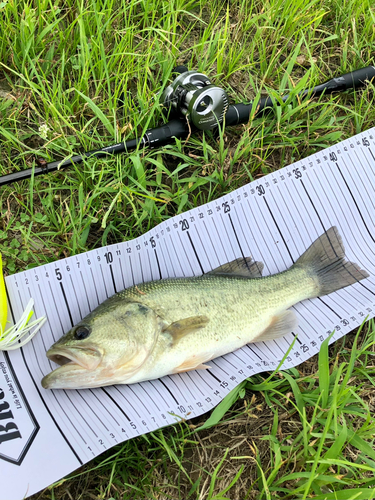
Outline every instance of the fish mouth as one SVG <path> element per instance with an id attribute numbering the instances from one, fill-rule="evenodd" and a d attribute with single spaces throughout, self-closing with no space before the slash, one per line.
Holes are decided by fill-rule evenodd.
<path id="1" fill-rule="evenodd" d="M 104 354 L 98 348 L 85 346 L 86 347 L 69 347 L 65 348 L 61 347 L 53 347 L 47 351 L 46 356 L 52 361 L 61 366 L 69 364 L 76 364 L 87 370 L 91 371 L 96 369 L 102 360 Z"/>
<path id="2" fill-rule="evenodd" d="M 97 385 L 96 380 L 100 371 L 100 366 L 104 353 L 96 347 L 52 347 L 46 354 L 49 359 L 60 366 L 44 377 L 41 382 L 44 389 L 76 389 L 84 387 L 93 386 Z"/>

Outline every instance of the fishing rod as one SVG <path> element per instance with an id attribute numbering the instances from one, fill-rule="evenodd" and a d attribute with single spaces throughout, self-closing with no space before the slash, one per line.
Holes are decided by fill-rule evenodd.
<path id="1" fill-rule="evenodd" d="M 134 150 L 138 147 L 145 148 L 157 148 L 173 142 L 174 138 L 185 139 L 198 130 L 214 130 L 223 123 L 227 126 L 232 126 L 249 122 L 250 117 L 255 117 L 266 111 L 270 111 L 280 102 L 269 96 L 259 99 L 254 108 L 254 102 L 230 105 L 226 92 L 221 88 L 211 83 L 207 76 L 194 70 L 189 70 L 184 66 L 179 66 L 173 70 L 178 75 L 171 84 L 166 87 L 161 96 L 161 102 L 169 113 L 170 121 L 163 125 L 146 131 L 143 137 L 130 140 L 83 153 L 64 160 L 48 162 L 43 159 L 35 159 L 35 165 L 31 168 L 5 175 L 0 177 L 0 186 L 44 174 L 79 163 L 88 158 L 93 157 L 101 158 Z M 309 97 L 318 97 L 323 94 L 330 94 L 363 87 L 375 77 L 375 66 L 368 66 L 329 80 L 310 89 L 304 90 L 296 95 L 301 98 Z M 290 94 L 281 97 L 281 102 L 286 102 L 290 98 Z"/>

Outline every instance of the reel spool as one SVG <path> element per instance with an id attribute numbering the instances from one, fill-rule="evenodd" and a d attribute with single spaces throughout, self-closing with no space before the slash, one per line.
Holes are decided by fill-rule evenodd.
<path id="1" fill-rule="evenodd" d="M 164 106 L 173 111 L 178 115 L 186 116 L 191 123 L 197 128 L 201 130 L 208 130 L 216 127 L 221 124 L 228 109 L 228 96 L 224 90 L 212 84 L 206 75 L 195 71 L 188 71 L 185 66 L 176 67 L 174 71 L 180 73 L 174 81 L 163 92 L 161 101 L 163 102 Z"/>

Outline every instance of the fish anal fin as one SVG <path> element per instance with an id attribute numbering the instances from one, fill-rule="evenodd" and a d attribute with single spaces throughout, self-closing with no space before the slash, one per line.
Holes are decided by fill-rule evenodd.
<path id="1" fill-rule="evenodd" d="M 240 277 L 253 278 L 261 277 L 264 266 L 263 262 L 254 262 L 250 256 L 245 258 L 240 258 L 236 259 L 217 268 L 216 268 L 206 274 L 217 275 L 236 276 Z"/>
<path id="2" fill-rule="evenodd" d="M 207 353 L 199 356 L 193 356 L 188 358 L 181 364 L 174 369 L 172 373 L 180 373 L 194 370 L 203 369 L 210 369 L 210 366 L 204 364 L 204 362 L 209 361 L 213 356 Z"/>
<path id="3" fill-rule="evenodd" d="M 177 343 L 180 339 L 189 334 L 195 332 L 199 329 L 204 328 L 209 322 L 209 317 L 202 315 L 198 315 L 200 316 L 196 316 L 185 318 L 170 324 L 163 331 L 163 333 L 167 333 L 171 335 L 173 339 L 173 344 Z"/>
<path id="4" fill-rule="evenodd" d="M 286 310 L 273 316 L 271 322 L 267 328 L 257 337 L 252 341 L 255 342 L 273 340 L 281 337 L 291 332 L 296 328 L 298 324 L 298 320 L 296 314 L 290 310 Z"/>

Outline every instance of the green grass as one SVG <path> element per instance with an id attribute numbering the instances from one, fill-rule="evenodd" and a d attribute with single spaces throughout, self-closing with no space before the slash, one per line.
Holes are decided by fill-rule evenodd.
<path id="1" fill-rule="evenodd" d="M 272 114 L 252 120 L 249 124 L 226 129 L 218 138 L 208 132 L 154 151 L 139 151 L 105 160 L 93 158 L 72 168 L 0 189 L 0 247 L 9 274 L 111 243 L 135 238 L 169 217 L 217 198 L 248 182 L 372 126 L 375 118 L 373 86 L 355 93 L 345 93 L 299 102 L 297 93 L 340 74 L 374 63 L 375 34 L 373 30 L 375 11 L 370 0 L 310 1 L 275 0 L 251 1 L 164 0 L 0 1 L 0 175 L 32 166 L 35 155 L 52 161 L 139 135 L 164 121 L 158 98 L 175 64 L 185 64 L 206 74 L 227 91 L 232 102 L 249 101 L 271 93 L 275 98 L 286 92 L 292 96 Z M 219 419 L 217 425 L 197 431 L 208 420 L 206 416 L 130 441 L 107 452 L 67 480 L 34 498 L 47 499 L 127 498 L 216 499 L 340 498 L 357 499 L 374 497 L 374 455 L 372 442 L 374 431 L 374 323 L 362 330 L 355 348 L 352 335 L 329 350 L 324 345 L 318 362 L 316 357 L 297 368 L 271 378 L 259 375 L 244 383 L 209 421 Z M 39 129 L 45 124 L 48 128 L 45 139 Z M 124 105 L 119 107 L 120 94 L 124 93 Z"/>

